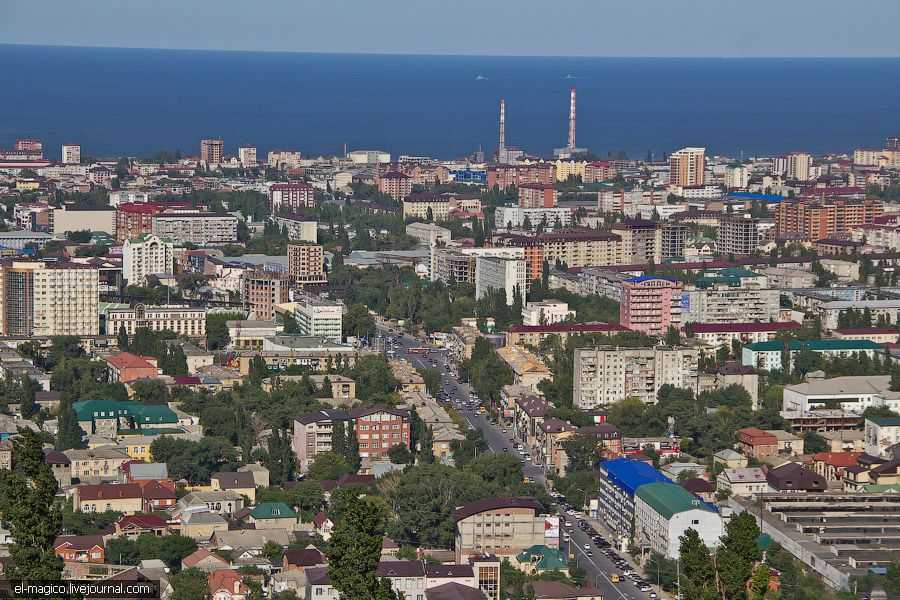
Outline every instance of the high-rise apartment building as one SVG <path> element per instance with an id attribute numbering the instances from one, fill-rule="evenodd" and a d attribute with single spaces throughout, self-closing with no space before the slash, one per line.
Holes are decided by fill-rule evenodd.
<path id="1" fill-rule="evenodd" d="M 812 164 L 812 158 L 810 154 L 803 152 L 795 152 L 790 154 L 786 158 L 786 179 L 794 181 L 809 181 L 810 175 Z"/>
<path id="2" fill-rule="evenodd" d="M 719 225 L 717 232 L 716 248 L 718 252 L 728 255 L 752 255 L 757 251 L 759 242 L 759 220 L 748 214 L 723 214 L 719 219 Z"/>
<path id="3" fill-rule="evenodd" d="M 314 188 L 306 182 L 292 182 L 290 183 L 277 183 L 272 185 L 269 189 L 268 196 L 269 206 L 272 213 L 275 214 L 283 212 L 292 213 L 296 213 L 306 208 L 316 208 Z"/>
<path id="4" fill-rule="evenodd" d="M 154 216 L 152 233 L 161 237 L 167 237 L 177 244 L 191 243 L 200 246 L 208 244 L 225 244 L 237 242 L 237 231 L 238 217 L 227 213 L 162 213 Z"/>
<path id="5" fill-rule="evenodd" d="M 42 156 L 42 143 L 40 139 L 32 138 L 20 138 L 15 141 L 14 148 L 15 151 L 29 153 Z"/>
<path id="6" fill-rule="evenodd" d="M 686 225 L 675 222 L 664 222 L 661 227 L 661 259 L 665 261 L 684 257 L 684 249 L 689 233 L 689 229 Z"/>
<path id="7" fill-rule="evenodd" d="M 341 303 L 315 297 L 304 295 L 297 300 L 294 313 L 294 317 L 299 327 L 301 335 L 328 338 L 340 343 L 342 339 L 342 319 L 344 307 Z"/>
<path id="8" fill-rule="evenodd" d="M 775 215 L 776 234 L 780 236 L 788 234 L 799 234 L 806 240 L 815 241 L 827 238 L 836 233 L 841 233 L 860 225 L 874 223 L 875 218 L 883 214 L 884 208 L 883 204 L 879 199 L 852 200 L 836 198 L 827 198 L 819 200 L 782 201 L 776 208 Z"/>
<path id="9" fill-rule="evenodd" d="M 287 245 L 288 272 L 293 282 L 300 284 L 318 284 L 327 283 L 327 278 L 324 266 L 324 251 L 322 245 L 312 244 L 299 244 L 291 243 Z"/>
<path id="10" fill-rule="evenodd" d="M 250 146 L 241 146 L 238 150 L 238 157 L 242 167 L 248 168 L 257 166 L 258 164 L 256 147 Z"/>
<path id="11" fill-rule="evenodd" d="M 535 236 L 508 234 L 495 235 L 492 241 L 495 246 L 520 247 L 526 249 L 526 259 L 528 249 L 540 251 L 533 253 L 534 260 L 529 262 L 529 270 L 533 263 L 537 268 L 537 272 L 529 271 L 539 277 L 544 260 L 551 265 L 559 263 L 570 267 L 618 265 L 622 264 L 622 240 L 620 236 L 610 232 L 582 229 L 552 231 Z"/>
<path id="12" fill-rule="evenodd" d="M 153 233 L 154 216 L 163 212 L 163 208 L 156 204 L 148 202 L 128 202 L 117 205 L 115 215 L 115 238 L 118 243 L 123 243 L 129 239 Z"/>
<path id="13" fill-rule="evenodd" d="M 390 171 L 378 177 L 378 187 L 380 192 L 390 196 L 397 201 L 401 201 L 412 192 L 412 179 L 407 175 L 398 171 Z"/>
<path id="14" fill-rule="evenodd" d="M 524 209 L 547 208 L 553 208 L 557 206 L 557 190 L 553 184 L 533 183 L 528 183 L 518 186 L 518 201 L 519 207 Z"/>
<path id="15" fill-rule="evenodd" d="M 620 324 L 629 329 L 642 332 L 654 336 L 664 335 L 670 327 L 678 328 L 681 323 L 681 294 L 684 286 L 676 280 L 664 277 L 642 276 L 625 280 L 622 284 L 620 311 Z"/>
<path id="16" fill-rule="evenodd" d="M 123 256 L 123 277 L 129 285 L 145 285 L 147 275 L 174 274 L 174 247 L 171 241 L 151 234 L 146 234 L 141 236 L 126 240 L 122 250 Z"/>
<path id="17" fill-rule="evenodd" d="M 91 336 L 99 334 L 99 269 L 87 265 L 68 263 L 47 263 L 39 261 L 7 260 L 0 263 L 0 334 L 19 337 L 39 337 L 61 335 Z"/>
<path id="18" fill-rule="evenodd" d="M 523 259 L 493 256 L 481 256 L 476 259 L 475 273 L 476 299 L 480 299 L 488 294 L 490 290 L 497 290 L 504 294 L 507 305 L 514 305 L 517 293 L 524 305 L 528 284 L 526 263 Z"/>
<path id="19" fill-rule="evenodd" d="M 612 230 L 621 240 L 621 259 L 624 264 L 637 264 L 660 263 L 662 259 L 662 230 L 656 222 L 636 219 L 628 219 L 613 225 Z"/>
<path id="20" fill-rule="evenodd" d="M 670 169 L 669 180 L 670 185 L 683 187 L 702 186 L 705 180 L 705 148 L 687 147 L 672 153 L 669 157 L 669 165 Z"/>
<path id="21" fill-rule="evenodd" d="M 677 347 L 635 348 L 622 348 L 610 346 L 602 346 L 593 348 L 579 348 L 574 351 L 574 401 L 576 408 L 588 410 L 609 405 L 630 397 L 636 397 L 648 404 L 656 404 L 659 388 L 666 384 L 681 388 L 696 389 L 699 352 L 696 348 Z"/>
<path id="22" fill-rule="evenodd" d="M 251 313 L 251 319 L 268 321 L 275 319 L 275 305 L 289 302 L 290 277 L 288 273 L 262 270 L 258 269 L 244 271 L 242 282 L 242 297 L 244 309 Z"/>
<path id="23" fill-rule="evenodd" d="M 289 169 L 299 167 L 301 163 L 301 152 L 293 150 L 274 150 L 270 150 L 267 155 L 267 166 L 278 169 Z"/>
<path id="24" fill-rule="evenodd" d="M 746 166 L 740 165 L 735 166 L 726 167 L 724 178 L 725 187 L 729 190 L 743 190 L 748 187 L 750 178 L 750 171 Z"/>
<path id="25" fill-rule="evenodd" d="M 224 143 L 222 139 L 201 139 L 200 160 L 203 164 L 214 166 L 222 163 L 224 155 L 223 151 Z"/>
<path id="26" fill-rule="evenodd" d="M 63 144 L 61 150 L 61 162 L 66 165 L 78 165 L 81 161 L 81 147 L 77 144 Z"/>
<path id="27" fill-rule="evenodd" d="M 533 183 L 549 185 L 556 181 L 555 164 L 551 163 L 540 162 L 527 164 L 501 164 L 489 166 L 486 173 L 487 186 L 489 190 L 496 186 L 502 190 L 515 186 Z"/>

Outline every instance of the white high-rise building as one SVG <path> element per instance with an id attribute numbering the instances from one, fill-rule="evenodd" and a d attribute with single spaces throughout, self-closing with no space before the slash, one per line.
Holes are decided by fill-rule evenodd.
<path id="1" fill-rule="evenodd" d="M 538 302 L 529 302 L 523 307 L 522 311 L 523 325 L 529 326 L 546 325 L 550 325 L 566 321 L 570 318 L 575 319 L 576 315 L 575 311 L 569 310 L 568 303 L 557 300 L 551 300 L 549 299 Z"/>
<path id="2" fill-rule="evenodd" d="M 518 292 L 524 305 L 527 288 L 527 266 L 524 259 L 489 256 L 480 256 L 476 258 L 475 269 L 476 298 L 480 299 L 488 294 L 489 290 L 504 290 L 507 306 L 515 303 L 515 294 Z"/>
<path id="3" fill-rule="evenodd" d="M 750 177 L 750 172 L 748 168 L 742 165 L 726 167 L 724 178 L 725 187 L 730 190 L 733 189 L 737 189 L 742 190 L 748 188 Z"/>
<path id="4" fill-rule="evenodd" d="M 344 304 L 306 295 L 304 295 L 297 299 L 295 310 L 295 318 L 300 329 L 301 336 L 325 337 L 340 342 L 342 338 L 342 320 Z"/>
<path id="5" fill-rule="evenodd" d="M 174 274 L 174 244 L 167 239 L 147 234 L 126 241 L 123 246 L 123 278 L 131 285 L 144 285 L 148 275 Z"/>
<path id="6" fill-rule="evenodd" d="M 81 149 L 79 144 L 63 144 L 61 152 L 61 162 L 66 165 L 78 165 L 81 161 Z"/>
<path id="7" fill-rule="evenodd" d="M 241 164 L 244 168 L 257 166 L 257 151 L 256 147 L 246 146 L 241 146 L 238 151 L 238 157 Z"/>
<path id="8" fill-rule="evenodd" d="M 806 181 L 810 180 L 811 176 L 812 158 L 810 154 L 802 152 L 797 152 L 788 154 L 786 162 L 786 179 L 794 181 Z"/>

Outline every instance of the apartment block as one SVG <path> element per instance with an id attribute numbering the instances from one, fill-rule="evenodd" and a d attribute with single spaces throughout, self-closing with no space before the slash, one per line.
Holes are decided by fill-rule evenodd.
<path id="1" fill-rule="evenodd" d="M 521 184 L 518 188 L 518 199 L 519 207 L 524 209 L 535 208 L 553 208 L 557 206 L 557 191 L 554 184 L 532 183 Z"/>
<path id="2" fill-rule="evenodd" d="M 245 270 L 242 280 L 242 297 L 244 309 L 251 313 L 250 318 L 263 321 L 272 321 L 275 317 L 275 305 L 289 302 L 290 274 L 283 272 L 268 271 L 261 269 Z"/>
<path id="3" fill-rule="evenodd" d="M 502 190 L 515 186 L 519 187 L 525 184 L 533 183 L 549 185 L 556 181 L 554 163 L 540 163 L 526 164 L 501 164 L 488 166 L 486 172 L 487 189 L 497 187 Z"/>
<path id="4" fill-rule="evenodd" d="M 257 148 L 252 146 L 241 146 L 238 150 L 238 157 L 242 167 L 247 168 L 257 166 L 258 162 L 257 157 Z"/>
<path id="5" fill-rule="evenodd" d="M 274 149 L 267 152 L 267 166 L 280 170 L 285 169 L 297 168 L 301 166 L 301 152 L 294 150 L 278 149 Z"/>
<path id="6" fill-rule="evenodd" d="M 522 313 L 523 325 L 527 326 L 546 325 L 550 325 L 568 320 L 574 320 L 576 317 L 576 312 L 568 309 L 568 303 L 556 300 L 545 300 L 538 302 L 527 302 L 522 309 Z"/>
<path id="7" fill-rule="evenodd" d="M 147 202 L 134 203 L 128 202 L 119 204 L 116 208 L 115 217 L 115 234 L 117 242 L 122 243 L 129 239 L 153 233 L 153 218 L 164 211 L 163 207 L 153 203 Z"/>
<path id="8" fill-rule="evenodd" d="M 200 146 L 200 161 L 208 165 L 215 166 L 223 163 L 224 154 L 223 150 L 225 142 L 221 139 L 202 139 Z"/>
<path id="9" fill-rule="evenodd" d="M 200 246 L 210 244 L 225 244 L 237 242 L 237 231 L 238 217 L 225 213 L 163 213 L 156 215 L 153 219 L 153 233 L 158 236 L 170 238 L 175 244 L 184 244 L 188 243 Z"/>
<path id="10" fill-rule="evenodd" d="M 342 341 L 342 319 L 344 307 L 341 303 L 305 295 L 297 299 L 294 315 L 300 329 L 300 334 L 304 336 L 324 337 L 338 342 Z"/>
<path id="11" fill-rule="evenodd" d="M 122 248 L 123 260 L 123 278 L 131 285 L 145 285 L 147 275 L 174 274 L 174 247 L 171 241 L 152 235 L 143 235 L 126 241 Z"/>
<path id="12" fill-rule="evenodd" d="M 660 346 L 653 348 L 622 348 L 610 346 L 601 346 L 593 348 L 580 348 L 575 350 L 574 361 L 574 403 L 579 409 L 588 410 L 609 405 L 629 397 L 636 397 L 649 404 L 656 404 L 659 388 L 666 384 L 688 389 L 696 387 L 699 351 L 694 348 Z"/>
<path id="13" fill-rule="evenodd" d="M 404 219 L 412 219 L 430 221 L 434 222 L 445 221 L 448 219 L 450 208 L 450 197 L 427 192 L 417 192 L 415 193 L 408 193 L 403 199 L 403 215 Z"/>
<path id="14" fill-rule="evenodd" d="M 314 216 L 307 216 L 294 214 L 289 216 L 274 216 L 273 220 L 280 230 L 286 229 L 290 241 L 317 243 L 318 222 Z"/>
<path id="15" fill-rule="evenodd" d="M 349 427 L 350 417 L 346 412 L 332 409 L 324 409 L 300 416 L 293 421 L 292 449 L 295 455 L 297 464 L 302 474 L 307 471 L 319 453 L 332 451 L 333 430 L 335 422 L 343 422 Z"/>
<path id="16" fill-rule="evenodd" d="M 680 282 L 670 278 L 651 276 L 642 276 L 625 280 L 622 284 L 622 294 L 620 306 L 620 324 L 626 328 L 656 336 L 664 335 L 670 327 L 680 328 L 681 322 L 681 301 L 683 286 Z"/>
<path id="17" fill-rule="evenodd" d="M 63 144 L 61 150 L 61 162 L 65 165 L 79 165 L 81 161 L 81 147 L 77 144 Z"/>
<path id="18" fill-rule="evenodd" d="M 805 199 L 793 201 L 783 201 L 776 206 L 775 217 L 776 234 L 780 236 L 791 234 L 798 235 L 807 240 L 814 241 L 831 237 L 833 234 L 846 232 L 855 227 L 874 223 L 876 218 L 884 213 L 884 205 L 880 200 L 873 198 L 862 200 L 856 200 L 837 198 L 826 198 L 824 199 Z"/>
<path id="19" fill-rule="evenodd" d="M 105 331 L 107 335 L 116 335 L 123 326 L 128 336 L 133 336 L 139 328 L 145 328 L 155 332 L 164 331 L 170 331 L 182 336 L 198 339 L 206 339 L 206 320 L 207 312 L 205 308 L 176 305 L 164 305 L 156 306 L 139 303 L 131 307 L 115 308 L 107 308 L 105 312 Z"/>
<path id="20" fill-rule="evenodd" d="M 381 193 L 391 196 L 396 201 L 401 201 L 412 192 L 412 180 L 409 176 L 397 171 L 390 171 L 378 177 L 378 188 Z"/>
<path id="21" fill-rule="evenodd" d="M 277 183 L 270 186 L 268 193 L 268 201 L 270 209 L 273 214 L 283 213 L 295 213 L 307 208 L 315 208 L 316 204 L 315 199 L 314 188 L 306 182 L 292 182 L 290 183 Z"/>
<path id="22" fill-rule="evenodd" d="M 379 460 L 387 457 L 391 447 L 400 444 L 410 447 L 410 420 L 408 411 L 380 405 L 371 405 L 355 408 L 350 412 L 350 416 L 354 423 L 360 450 L 360 456 L 364 459 Z"/>
<path id="23" fill-rule="evenodd" d="M 557 226 L 568 227 L 573 224 L 573 215 L 571 209 L 558 207 L 546 208 L 523 208 L 517 206 L 513 207 L 497 207 L 495 213 L 495 229 L 515 228 L 532 229 L 540 225 L 546 228 L 552 228 Z"/>
<path id="24" fill-rule="evenodd" d="M 293 282 L 301 285 L 308 284 L 320 284 L 327 283 L 327 276 L 325 270 L 324 250 L 322 246 L 314 244 L 297 244 L 289 243 L 287 247 L 288 267 L 288 272 Z"/>
<path id="25" fill-rule="evenodd" d="M 540 267 L 545 260 L 551 265 L 562 264 L 570 268 L 576 267 L 616 265 L 622 264 L 622 238 L 614 233 L 583 229 L 553 231 L 535 236 L 528 236 L 512 234 L 498 234 L 493 237 L 494 246 L 517 247 L 539 247 L 542 253 Z"/>
<path id="26" fill-rule="evenodd" d="M 526 253 L 524 249 L 515 247 L 461 248 L 454 248 L 432 247 L 431 252 L 431 260 L 430 277 L 431 281 L 443 281 L 447 283 L 458 282 L 476 284 L 476 261 L 478 257 L 488 256 L 525 259 Z"/>
<path id="27" fill-rule="evenodd" d="M 614 178 L 617 174 L 617 170 L 610 161 L 596 161 L 585 164 L 584 170 L 583 183 L 597 183 Z"/>
<path id="28" fill-rule="evenodd" d="M 536 499 L 528 497 L 514 497 L 510 498 L 489 498 L 461 506 L 454 511 L 456 535 L 455 549 L 457 562 L 461 562 L 469 557 L 491 555 L 501 558 L 509 558 L 532 546 L 545 544 L 545 518 L 542 505 Z"/>
<path id="29" fill-rule="evenodd" d="M 723 214 L 719 219 L 719 225 L 717 231 L 716 248 L 719 253 L 738 256 L 754 254 L 758 250 L 759 242 L 759 219 L 752 217 L 748 214 Z"/>
<path id="30" fill-rule="evenodd" d="M 636 219 L 628 219 L 612 226 L 612 232 L 621 239 L 621 260 L 623 264 L 637 264 L 660 263 L 662 259 L 662 230 L 656 222 Z"/>
<path id="31" fill-rule="evenodd" d="M 490 290 L 501 290 L 505 295 L 507 305 L 514 304 L 517 293 L 524 304 L 528 286 L 527 267 L 523 259 L 493 256 L 481 256 L 476 259 L 475 275 L 476 299 L 480 299 L 488 294 Z"/>
<path id="32" fill-rule="evenodd" d="M 662 261 L 666 261 L 670 260 L 683 258 L 685 253 L 685 246 L 689 233 L 689 228 L 685 225 L 673 222 L 666 222 L 661 227 L 661 247 L 660 252 Z"/>
<path id="33" fill-rule="evenodd" d="M 675 186 L 686 187 L 703 186 L 705 179 L 705 148 L 684 148 L 669 155 L 669 184 Z"/>

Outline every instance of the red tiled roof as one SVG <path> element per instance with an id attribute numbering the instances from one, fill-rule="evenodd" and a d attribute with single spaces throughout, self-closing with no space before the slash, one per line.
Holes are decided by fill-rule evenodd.
<path id="1" fill-rule="evenodd" d="M 860 456 L 862 456 L 863 452 L 823 452 L 817 453 L 813 456 L 814 462 L 823 462 L 832 466 L 845 468 L 850 467 L 854 467 L 858 465 Z"/>
<path id="2" fill-rule="evenodd" d="M 80 501 L 91 500 L 121 499 L 142 498 L 142 491 L 141 486 L 135 483 L 130 483 L 126 484 L 108 484 L 80 485 L 76 487 Z"/>
<path id="3" fill-rule="evenodd" d="M 208 578 L 208 588 L 213 595 L 220 590 L 226 590 L 229 594 L 233 594 L 237 593 L 246 595 L 250 589 L 243 583 L 239 572 L 231 569 L 223 569 L 212 572 Z"/>
<path id="4" fill-rule="evenodd" d="M 735 323 L 691 323 L 690 328 L 693 333 L 738 333 L 761 332 L 772 332 L 777 331 L 792 330 L 801 328 L 801 324 L 793 321 L 787 322 L 757 322 Z"/>
<path id="5" fill-rule="evenodd" d="M 122 352 L 107 357 L 106 362 L 114 367 L 118 369 L 133 368 L 156 368 L 151 363 L 137 355 L 127 352 Z"/>
<path id="6" fill-rule="evenodd" d="M 58 549 L 62 546 L 66 546 L 73 549 L 86 551 L 96 547 L 104 548 L 103 535 L 63 535 L 56 538 L 53 545 L 54 549 Z"/>
<path id="7" fill-rule="evenodd" d="M 117 524 L 120 529 L 124 529 L 128 527 L 135 527 L 145 529 L 152 529 L 165 527 L 167 523 L 165 519 L 155 514 L 136 514 L 122 517 Z"/>

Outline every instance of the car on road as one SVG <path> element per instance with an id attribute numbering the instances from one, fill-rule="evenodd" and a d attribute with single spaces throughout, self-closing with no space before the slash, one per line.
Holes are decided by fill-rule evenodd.
<path id="1" fill-rule="evenodd" d="M 642 592 L 648 592 L 652 590 L 651 586 L 645 584 L 638 587 L 638 589 Z"/>

